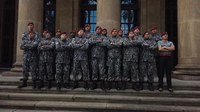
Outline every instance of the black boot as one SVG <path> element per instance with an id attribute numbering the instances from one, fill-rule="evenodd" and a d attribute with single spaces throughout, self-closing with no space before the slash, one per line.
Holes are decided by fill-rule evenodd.
<path id="1" fill-rule="evenodd" d="M 84 89 L 87 90 L 89 89 L 89 86 L 87 81 L 85 81 L 84 84 Z"/>
<path id="2" fill-rule="evenodd" d="M 52 82 L 53 81 L 49 80 L 47 85 L 47 89 L 51 89 L 52 87 Z"/>
<path id="3" fill-rule="evenodd" d="M 104 81 L 102 81 L 100 85 L 100 87 L 102 90 L 106 90 L 106 86 Z"/>
<path id="4" fill-rule="evenodd" d="M 140 88 L 136 86 L 140 86 L 136 84 L 138 83 L 132 82 L 132 89 L 137 91 L 137 88 Z"/>
<path id="5" fill-rule="evenodd" d="M 120 82 L 115 82 L 115 87 L 117 90 L 121 90 L 121 86 Z"/>
<path id="6" fill-rule="evenodd" d="M 141 82 L 139 82 L 138 90 L 140 91 L 143 90 L 143 83 Z"/>
<path id="7" fill-rule="evenodd" d="M 72 89 L 74 89 L 78 88 L 78 82 L 77 81 L 73 81 Z"/>
<path id="8" fill-rule="evenodd" d="M 153 83 L 149 83 L 148 85 L 148 89 L 151 91 L 154 91 Z"/>
<path id="9" fill-rule="evenodd" d="M 17 87 L 20 88 L 27 87 L 27 80 L 23 80 L 22 83 Z"/>
<path id="10" fill-rule="evenodd" d="M 126 83 L 127 82 L 123 81 L 121 86 L 121 90 L 126 90 Z"/>
<path id="11" fill-rule="evenodd" d="M 56 85 L 56 89 L 59 90 L 61 90 L 61 83 L 57 83 Z"/>
<path id="12" fill-rule="evenodd" d="M 35 89 L 36 89 L 37 84 L 36 80 L 33 80 L 33 84 L 32 88 Z"/>
<path id="13" fill-rule="evenodd" d="M 95 81 L 93 81 L 90 88 L 92 89 L 90 90 L 93 90 L 97 88 L 97 85 Z"/>
<path id="14" fill-rule="evenodd" d="M 38 87 L 38 89 L 40 89 L 44 87 L 44 81 L 42 80 L 40 80 Z"/>
<path id="15" fill-rule="evenodd" d="M 66 83 L 64 83 L 64 88 L 69 89 L 70 89 L 70 83 L 68 82 Z"/>
<path id="16" fill-rule="evenodd" d="M 111 90 L 112 88 L 112 82 L 108 82 L 110 81 L 106 82 L 105 86 L 106 84 L 106 90 Z"/>

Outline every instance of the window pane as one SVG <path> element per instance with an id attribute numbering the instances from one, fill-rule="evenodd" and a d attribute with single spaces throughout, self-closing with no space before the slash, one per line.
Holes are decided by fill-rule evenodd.
<path id="1" fill-rule="evenodd" d="M 48 30 L 54 34 L 55 30 L 55 15 L 56 11 L 55 10 L 55 4 L 56 6 L 55 2 L 56 4 L 55 0 L 44 0 L 44 18 L 43 29 L 47 29 Z"/>

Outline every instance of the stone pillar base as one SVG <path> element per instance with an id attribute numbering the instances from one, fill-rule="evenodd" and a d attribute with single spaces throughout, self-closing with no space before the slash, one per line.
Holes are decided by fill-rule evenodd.
<path id="1" fill-rule="evenodd" d="M 13 64 L 13 69 L 12 67 L 11 72 L 22 72 L 22 62 L 17 62 Z"/>
<path id="2" fill-rule="evenodd" d="M 200 66 L 196 65 L 178 65 L 177 67 L 176 65 L 176 69 L 177 70 L 173 71 L 173 73 L 172 77 L 183 80 L 200 80 Z"/>

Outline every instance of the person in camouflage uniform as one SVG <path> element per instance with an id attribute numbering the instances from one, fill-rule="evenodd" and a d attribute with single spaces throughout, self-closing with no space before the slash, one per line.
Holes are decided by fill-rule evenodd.
<path id="1" fill-rule="evenodd" d="M 85 27 L 85 36 L 88 40 L 92 35 L 91 31 L 90 33 L 91 27 L 89 24 L 86 24 Z"/>
<path id="2" fill-rule="evenodd" d="M 36 87 L 36 81 L 38 76 L 37 75 L 38 58 L 36 57 L 38 56 L 37 47 L 39 42 L 36 37 L 34 32 L 30 32 L 28 36 L 28 39 L 23 40 L 21 45 L 20 48 L 21 49 L 24 51 L 23 58 L 22 70 L 23 76 L 22 80 L 23 82 L 22 84 L 17 87 L 20 88 L 27 87 L 27 83 L 29 72 L 29 68 L 32 76 L 33 85 L 33 89 L 37 88 Z"/>
<path id="3" fill-rule="evenodd" d="M 73 65 L 71 74 L 70 76 L 71 80 L 73 80 L 74 81 L 73 88 L 76 88 L 77 86 L 77 81 L 81 80 L 81 78 L 84 82 L 84 87 L 85 89 L 89 89 L 89 85 L 88 84 L 90 80 L 90 77 L 88 63 L 88 51 L 89 43 L 87 38 L 85 37 L 84 36 L 84 29 L 79 29 L 78 31 L 78 35 L 74 38 L 72 39 L 71 46 L 74 51 L 73 61 Z"/>
<path id="4" fill-rule="evenodd" d="M 41 40 L 38 46 L 38 50 L 40 51 L 39 64 L 39 76 L 40 84 L 38 88 L 41 89 L 43 86 L 44 88 L 44 76 L 47 75 L 48 86 L 47 89 L 51 89 L 52 85 L 53 84 L 51 84 L 54 77 L 53 72 L 53 67 L 54 61 L 53 63 L 54 55 L 54 47 L 55 45 L 53 39 L 51 38 L 51 34 L 52 33 L 48 32 L 45 39 Z"/>
<path id="5" fill-rule="evenodd" d="M 155 53 L 154 53 L 157 47 L 157 43 L 156 42 L 151 40 L 150 38 L 150 34 L 147 32 L 145 32 L 143 36 L 144 38 L 144 40 L 142 44 L 141 56 L 140 61 L 141 59 L 140 64 L 140 72 L 141 78 L 140 76 L 140 81 L 144 82 L 144 77 L 147 76 L 147 78 L 148 86 L 149 90 L 153 91 L 154 90 L 153 85 L 154 79 L 154 75 L 158 74 L 157 73 L 156 67 L 155 56 L 154 58 Z"/>
<path id="6" fill-rule="evenodd" d="M 118 37 L 123 38 L 124 38 L 123 30 L 119 30 L 118 33 Z"/>
<path id="7" fill-rule="evenodd" d="M 158 32 L 158 27 L 156 26 L 152 26 L 151 29 L 151 37 L 150 38 L 157 43 L 158 41 L 162 40 L 161 36 Z M 160 71 L 159 68 L 159 56 L 158 49 L 156 49 L 155 52 L 155 57 L 157 69 L 157 74 L 159 75 L 160 74 L 159 71 Z"/>
<path id="8" fill-rule="evenodd" d="M 112 80 L 115 84 L 115 88 L 117 89 L 120 89 L 121 77 L 121 64 L 122 60 L 121 60 L 122 58 L 121 53 L 122 43 L 122 39 L 118 37 L 117 38 L 118 31 L 115 29 L 114 28 L 111 32 L 111 34 L 112 36 L 108 38 L 107 42 L 108 54 L 107 64 L 108 68 L 108 74 L 107 81 L 110 81 L 108 82 L 109 84 Z M 110 88 L 109 86 L 108 88 Z"/>
<path id="9" fill-rule="evenodd" d="M 141 58 L 140 60 L 141 56 L 141 52 L 142 48 L 141 45 L 144 39 L 143 38 L 141 34 L 140 35 L 140 31 L 139 26 L 135 26 L 132 30 L 133 31 L 135 36 L 133 37 L 136 38 L 138 40 L 139 44 L 138 48 L 139 46 L 139 55 L 138 62 L 139 68 L 139 72 L 140 74 L 140 64 Z M 142 76 L 143 75 L 139 74 L 139 84 L 138 87 L 139 85 L 138 90 L 143 90 L 143 83 L 140 79 L 143 79 L 141 78 Z"/>
<path id="10" fill-rule="evenodd" d="M 71 56 L 70 47 L 71 39 L 69 38 L 67 38 L 66 32 L 65 32 L 61 34 L 61 38 L 57 40 L 55 44 L 56 52 L 57 56 L 56 54 L 56 61 L 55 59 L 56 65 L 56 73 L 55 77 L 57 86 L 57 89 L 60 90 L 61 88 L 61 84 L 62 80 L 64 82 L 64 86 L 65 88 L 69 88 L 70 86 L 69 80 L 70 76 L 69 77 L 70 73 L 70 54 Z"/>
<path id="11" fill-rule="evenodd" d="M 107 29 L 103 28 L 105 29 L 102 29 L 102 36 L 108 37 L 107 36 Z"/>
<path id="12" fill-rule="evenodd" d="M 133 89 L 137 89 L 137 85 L 136 85 L 138 81 L 139 71 L 138 63 L 139 53 L 139 46 L 138 48 L 139 43 L 137 39 L 135 38 L 133 30 L 132 32 L 131 30 L 128 34 L 128 38 L 124 38 L 123 41 L 123 72 L 122 81 L 126 82 L 131 81 L 132 83 L 132 87 Z"/>
<path id="13" fill-rule="evenodd" d="M 29 22 L 27 25 L 27 31 L 25 31 L 22 35 L 22 41 L 27 40 L 29 40 L 29 33 L 32 32 L 34 33 L 35 37 L 34 38 L 39 41 L 40 41 L 41 35 L 40 37 L 39 33 L 34 30 L 34 23 L 33 22 Z M 38 62 L 37 69 L 37 75 L 39 71 L 39 69 L 38 71 L 39 67 L 38 65 L 40 64 Z M 20 80 L 24 80 L 22 79 L 24 78 L 20 79 Z M 37 55 L 37 57 L 38 57 L 38 56 Z M 38 58 L 38 60 L 39 60 L 39 59 Z M 28 75 L 28 74 L 27 73 L 27 75 Z"/>
<path id="14" fill-rule="evenodd" d="M 97 87 L 97 83 L 95 83 L 99 80 L 103 81 L 101 82 L 103 83 L 106 77 L 105 70 L 105 51 L 106 43 L 106 39 L 103 35 L 102 37 L 101 34 L 102 28 L 98 26 L 97 26 L 95 30 L 96 33 L 90 37 L 92 38 L 89 39 L 89 43 L 91 46 L 91 65 L 92 69 L 91 80 L 93 81 L 91 85 L 91 89 L 96 89 Z M 103 89 L 105 88 L 103 87 L 102 87 Z"/>

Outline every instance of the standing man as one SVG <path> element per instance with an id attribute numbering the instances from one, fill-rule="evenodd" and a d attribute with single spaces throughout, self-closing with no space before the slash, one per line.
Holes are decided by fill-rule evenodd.
<path id="1" fill-rule="evenodd" d="M 39 42 L 34 32 L 30 32 L 28 35 L 28 38 L 23 40 L 21 45 L 20 48 L 24 51 L 23 58 L 23 62 L 22 66 L 23 72 L 22 70 L 23 76 L 22 81 L 23 81 L 21 85 L 18 86 L 18 88 L 28 87 L 27 86 L 27 82 L 29 74 L 29 68 L 32 76 L 33 88 L 34 89 L 36 88 L 37 72 L 38 60 L 37 55 L 38 57 L 37 47 Z"/>
<path id="2" fill-rule="evenodd" d="M 160 71 L 158 77 L 159 75 L 159 91 L 163 91 L 163 79 L 165 73 L 166 75 L 167 81 L 168 91 L 173 92 L 171 78 L 171 73 L 173 64 L 172 61 L 172 53 L 175 49 L 175 47 L 173 43 L 174 42 L 168 41 L 168 36 L 167 32 L 163 32 L 165 33 L 162 33 L 162 40 L 160 41 L 158 41 L 159 55 L 160 56 L 159 61 Z"/>
<path id="3" fill-rule="evenodd" d="M 131 30 L 128 34 L 128 38 L 124 38 L 123 45 L 123 72 L 122 81 L 127 82 L 131 81 L 132 83 L 132 88 L 136 90 L 138 89 L 137 86 L 138 79 L 139 73 L 138 61 L 139 59 L 139 49 L 138 44 L 139 46 L 138 40 L 135 38 L 133 30 L 132 32 Z"/>
<path id="4" fill-rule="evenodd" d="M 118 37 L 117 38 L 118 31 L 115 29 L 114 28 L 111 32 L 111 34 L 112 36 L 108 38 L 107 49 L 108 47 L 108 57 L 107 61 L 108 71 L 108 76 L 107 80 L 109 84 L 108 84 L 110 87 L 112 80 L 115 84 L 115 88 L 117 89 L 121 89 L 120 85 L 121 83 L 121 65 L 122 59 L 121 61 L 122 57 L 121 55 L 122 45 L 122 39 Z M 109 87 L 108 87 L 109 89 L 111 88 Z"/>
<path id="5" fill-rule="evenodd" d="M 88 84 L 90 80 L 90 77 L 88 63 L 88 49 L 89 45 L 88 40 L 85 36 L 84 38 L 84 29 L 79 29 L 78 31 L 78 35 L 74 38 L 72 39 L 71 46 L 74 51 L 73 61 L 73 65 L 71 75 L 71 80 L 73 80 L 74 81 L 73 88 L 76 88 L 77 86 L 77 81 L 80 81 L 82 79 L 84 82 L 84 87 L 85 89 L 89 89 L 89 85 Z"/>
<path id="6" fill-rule="evenodd" d="M 144 82 L 144 77 L 147 76 L 148 88 L 150 91 L 154 91 L 153 82 L 154 84 L 154 77 L 157 73 L 156 66 L 155 57 L 155 53 L 154 53 L 157 47 L 157 43 L 156 42 L 151 40 L 150 38 L 150 34 L 147 32 L 145 32 L 143 36 L 144 40 L 142 44 L 141 54 L 140 57 L 141 55 L 140 61 L 141 59 L 140 64 L 140 76 L 141 74 L 140 81 L 143 82 Z"/>
<path id="7" fill-rule="evenodd" d="M 104 84 L 104 80 L 106 79 L 105 66 L 105 53 L 106 41 L 104 36 L 101 36 L 101 34 L 102 28 L 99 26 L 97 26 L 95 30 L 95 34 L 91 36 L 90 40 L 89 41 L 89 42 L 91 46 L 91 63 L 92 71 L 91 78 L 92 82 L 91 87 L 92 90 L 97 88 L 97 81 L 100 80 L 101 80 L 101 85 L 102 89 L 105 89 Z"/>
<path id="8" fill-rule="evenodd" d="M 54 47 L 55 45 L 50 33 L 49 31 L 46 35 L 45 39 L 44 39 L 40 42 L 38 46 L 38 50 L 40 51 L 39 68 L 39 77 L 40 83 L 38 88 L 40 89 L 44 87 L 44 76 L 47 75 L 47 80 L 48 84 L 47 89 L 51 89 L 52 85 L 52 82 L 54 77 L 53 72 L 54 56 Z"/>
<path id="9" fill-rule="evenodd" d="M 102 29 L 102 36 L 108 37 L 107 36 L 107 29 L 103 28 L 105 29 Z"/>
<path id="10" fill-rule="evenodd" d="M 69 77 L 70 79 L 70 60 L 71 62 L 70 55 L 71 55 L 70 48 L 71 39 L 68 37 L 67 36 L 65 31 L 63 34 L 62 32 L 60 39 L 57 40 L 55 44 L 56 52 L 56 61 L 55 59 L 56 65 L 56 73 L 55 77 L 57 86 L 57 90 L 60 90 L 61 88 L 61 84 L 63 80 L 64 83 L 64 87 L 66 88 L 70 88 Z"/>

